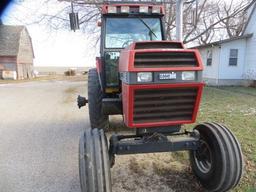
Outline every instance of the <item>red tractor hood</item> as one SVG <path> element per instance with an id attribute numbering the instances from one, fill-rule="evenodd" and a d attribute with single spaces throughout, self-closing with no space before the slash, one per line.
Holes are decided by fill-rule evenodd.
<path id="1" fill-rule="evenodd" d="M 185 49 L 181 42 L 167 41 L 146 41 L 144 42 L 137 42 L 133 43 L 125 49 L 121 51 L 119 62 L 119 72 L 129 72 L 152 71 L 150 72 L 159 71 L 166 71 L 170 70 L 175 71 L 203 71 L 203 66 L 199 51 L 192 49 Z"/>

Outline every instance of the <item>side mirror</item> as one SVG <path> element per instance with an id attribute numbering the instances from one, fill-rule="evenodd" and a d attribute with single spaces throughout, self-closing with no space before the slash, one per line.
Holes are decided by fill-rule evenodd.
<path id="1" fill-rule="evenodd" d="M 78 13 L 77 13 L 71 12 L 73 13 L 69 13 L 70 25 L 71 30 L 75 31 L 80 29 L 79 22 L 79 20 Z"/>

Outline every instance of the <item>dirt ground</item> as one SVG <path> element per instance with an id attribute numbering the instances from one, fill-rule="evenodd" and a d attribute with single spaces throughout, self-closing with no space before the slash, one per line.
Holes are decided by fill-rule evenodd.
<path id="1" fill-rule="evenodd" d="M 78 169 L 78 142 L 83 130 L 89 127 L 87 106 L 80 110 L 76 107 L 76 98 L 78 94 L 86 95 L 86 86 L 85 82 L 73 81 L 61 81 L 49 80 L 51 81 L 29 82 L 14 84 L 0 84 L 0 181 L 1 191 L 6 192 L 80 192 Z M 137 192 L 148 191 L 152 192 L 191 191 L 197 191 L 200 189 L 197 183 L 191 174 L 190 168 L 174 160 L 183 154 L 174 155 L 166 154 L 149 154 L 151 155 L 123 156 L 117 157 L 115 166 L 111 171 L 114 192 Z M 111 119 L 111 126 L 116 128 L 122 125 L 121 118 L 117 116 Z"/>
<path id="2" fill-rule="evenodd" d="M 87 96 L 86 83 L 75 79 L 53 79 L 38 81 L 4 84 L 0 84 L 0 192 L 80 192 L 80 188 L 78 172 L 78 142 L 83 130 L 89 127 L 88 112 L 87 106 L 79 110 L 76 105 L 76 98 L 78 94 Z M 194 177 L 189 166 L 188 155 L 185 151 L 177 153 L 168 153 L 139 155 L 117 156 L 115 166 L 111 169 L 113 188 L 113 192 L 180 192 L 203 191 Z M 199 121 L 213 121 L 224 122 L 231 126 L 242 142 L 242 146 L 247 160 L 247 169 L 243 180 L 236 191 L 247 191 L 256 184 L 254 147 L 255 139 L 254 133 L 255 113 L 246 113 L 249 117 L 246 123 L 247 127 L 241 132 L 242 121 L 238 120 L 245 115 L 244 109 L 256 109 L 252 103 L 255 99 L 254 90 L 245 89 L 233 90 L 219 90 L 207 87 L 199 115 Z M 113 116 L 111 120 L 111 131 L 107 135 L 120 130 L 127 132 L 123 127 L 121 116 Z M 222 108 L 226 105 L 231 106 L 235 101 L 237 113 L 225 111 L 228 107 Z M 247 91 L 251 91 L 247 97 Z"/>

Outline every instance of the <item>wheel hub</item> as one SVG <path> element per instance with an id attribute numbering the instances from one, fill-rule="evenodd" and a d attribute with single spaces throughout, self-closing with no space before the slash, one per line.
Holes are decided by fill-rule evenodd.
<path id="1" fill-rule="evenodd" d="M 212 166 L 212 154 L 209 146 L 205 141 L 201 140 L 199 142 L 199 146 L 197 150 L 193 153 L 195 160 L 196 163 L 201 172 L 206 173 L 207 173 L 211 170 Z"/>

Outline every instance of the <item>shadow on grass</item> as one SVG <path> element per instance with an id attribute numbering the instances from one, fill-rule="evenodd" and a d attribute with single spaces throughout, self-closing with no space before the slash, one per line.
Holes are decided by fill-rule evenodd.
<path id="1" fill-rule="evenodd" d="M 114 181 L 122 184 L 121 186 L 124 191 L 141 191 L 139 190 L 148 191 L 149 189 L 152 191 L 166 191 L 166 189 L 171 189 L 171 191 L 179 191 L 186 192 L 195 191 L 200 192 L 204 191 L 196 179 L 190 167 L 190 163 L 188 159 L 188 152 L 175 152 L 173 153 L 163 153 L 131 155 L 121 158 L 117 156 L 117 161 L 121 161 L 124 162 L 115 166 L 121 166 L 121 169 L 125 169 L 127 173 L 121 176 L 125 178 L 114 176 Z M 134 133 L 135 130 L 127 127 L 124 125 L 122 116 L 113 116 L 110 120 L 110 126 L 109 133 L 113 132 L 121 134 Z M 115 168 L 116 172 L 120 172 L 119 168 Z M 160 190 L 162 186 L 164 189 Z M 118 188 L 116 185 L 114 188 Z"/>
<path id="2" fill-rule="evenodd" d="M 135 129 L 129 128 L 124 124 L 122 115 L 113 115 L 115 116 L 110 116 L 110 123 L 108 132 L 113 132 L 117 133 L 128 132 L 134 133 Z"/>

